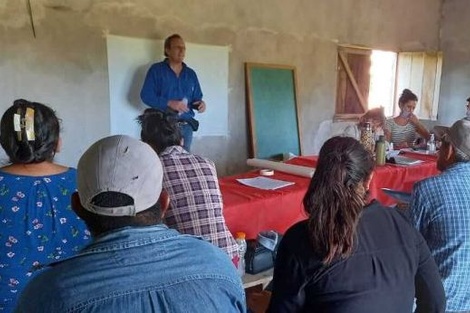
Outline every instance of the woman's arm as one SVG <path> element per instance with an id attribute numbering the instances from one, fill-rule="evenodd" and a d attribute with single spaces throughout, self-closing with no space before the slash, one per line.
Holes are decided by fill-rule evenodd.
<path id="1" fill-rule="evenodd" d="M 427 140 L 431 139 L 430 138 L 430 134 L 426 127 L 422 124 L 416 116 L 417 115 L 412 114 L 410 118 L 410 122 L 416 128 L 416 132 L 422 137 Z"/>

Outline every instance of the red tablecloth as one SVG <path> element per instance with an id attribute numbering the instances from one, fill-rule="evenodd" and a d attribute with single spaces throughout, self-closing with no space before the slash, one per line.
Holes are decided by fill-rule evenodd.
<path id="1" fill-rule="evenodd" d="M 224 215 L 228 228 L 233 234 L 238 231 L 246 232 L 248 239 L 254 239 L 261 230 L 274 230 L 283 233 L 296 222 L 306 218 L 303 208 L 302 201 L 310 182 L 310 178 L 291 175 L 276 171 L 273 178 L 281 180 L 295 182 L 294 185 L 275 190 L 263 190 L 242 185 L 235 179 L 242 178 L 249 178 L 259 176 L 258 171 L 251 171 L 246 173 L 219 179 L 224 205 Z M 438 173 L 435 160 L 431 156 L 412 154 L 404 154 L 409 157 L 424 160 L 424 162 L 413 166 L 403 166 L 388 164 L 376 168 L 370 188 L 370 197 L 377 199 L 385 205 L 390 205 L 397 202 L 382 192 L 380 188 L 389 188 L 401 191 L 410 192 L 415 182 Z M 316 167 L 317 156 L 301 156 L 288 161 L 289 164 Z"/>
<path id="2" fill-rule="evenodd" d="M 374 171 L 374 175 L 370 187 L 370 198 L 379 200 L 383 205 L 391 205 L 396 203 L 396 200 L 390 197 L 383 192 L 380 188 L 388 188 L 400 191 L 411 192 L 413 187 L 414 183 L 428 177 L 433 176 L 439 173 L 436 166 L 435 156 L 406 153 L 404 155 L 411 158 L 422 160 L 423 162 L 419 164 L 408 166 L 404 166 L 392 164 L 386 164 L 382 166 L 377 166 Z M 301 156 L 289 161 L 289 164 L 299 165 L 312 167 L 316 167 L 318 156 Z"/>
<path id="3" fill-rule="evenodd" d="M 254 239 L 260 231 L 267 230 L 274 230 L 283 233 L 292 225 L 298 221 L 306 218 L 303 208 L 302 201 L 311 179 L 278 172 L 271 178 L 293 182 L 296 184 L 276 190 L 264 190 L 243 185 L 235 180 L 239 178 L 250 178 L 259 176 L 258 171 L 252 171 L 243 174 L 221 178 L 219 182 L 224 204 L 224 216 L 229 229 L 234 234 L 238 231 L 242 231 L 246 233 L 248 239 Z"/>

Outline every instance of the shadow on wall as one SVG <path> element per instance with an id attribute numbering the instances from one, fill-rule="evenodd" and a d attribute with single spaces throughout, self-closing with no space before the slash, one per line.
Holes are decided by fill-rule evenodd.
<path id="1" fill-rule="evenodd" d="M 132 79 L 129 90 L 127 95 L 127 99 L 130 104 L 135 108 L 141 110 L 146 108 L 147 106 L 143 104 L 140 97 L 140 93 L 147 71 L 152 64 L 146 64 L 137 68 L 133 74 Z"/>

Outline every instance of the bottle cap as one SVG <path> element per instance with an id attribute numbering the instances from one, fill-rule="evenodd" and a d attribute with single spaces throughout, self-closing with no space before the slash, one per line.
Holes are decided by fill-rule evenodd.
<path id="1" fill-rule="evenodd" d="M 246 234 L 243 232 L 236 232 L 236 239 L 244 239 L 246 238 Z"/>

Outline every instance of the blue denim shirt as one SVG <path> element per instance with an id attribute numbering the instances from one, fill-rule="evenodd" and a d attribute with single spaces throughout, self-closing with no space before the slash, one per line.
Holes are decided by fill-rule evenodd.
<path id="1" fill-rule="evenodd" d="M 185 97 L 188 101 L 188 108 L 193 102 L 202 100 L 203 95 L 200 86 L 196 73 L 184 63 L 182 70 L 178 77 L 170 67 L 167 58 L 163 61 L 152 65 L 148 71 L 140 94 L 142 101 L 149 106 L 165 112 L 168 108 L 167 104 L 169 100 L 183 100 Z M 191 108 L 189 111 L 180 115 L 179 118 L 187 120 L 195 115 L 194 111 Z"/>
<path id="2" fill-rule="evenodd" d="M 209 243 L 189 235 L 183 235 L 160 224 L 155 226 L 135 228 L 124 228 L 98 238 L 89 246 L 76 256 L 55 264 L 36 277 L 26 288 L 20 299 L 16 312 L 208 312 L 245 312 L 246 308 L 244 291 L 241 280 L 229 258 L 223 251 Z"/>

